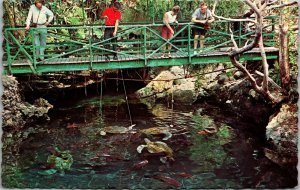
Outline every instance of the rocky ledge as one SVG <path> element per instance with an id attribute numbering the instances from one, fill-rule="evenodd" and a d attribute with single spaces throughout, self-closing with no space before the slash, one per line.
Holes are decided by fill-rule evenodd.
<path id="1" fill-rule="evenodd" d="M 266 129 L 266 136 L 269 143 L 271 145 L 270 148 L 265 148 L 264 151 L 266 156 L 271 160 L 277 164 L 283 166 L 287 166 L 289 165 L 296 166 L 298 161 L 297 154 L 298 133 L 298 129 L 297 125 L 298 121 L 297 112 L 297 104 L 283 104 L 281 107 L 279 112 L 274 114 L 270 117 L 270 121 Z"/>

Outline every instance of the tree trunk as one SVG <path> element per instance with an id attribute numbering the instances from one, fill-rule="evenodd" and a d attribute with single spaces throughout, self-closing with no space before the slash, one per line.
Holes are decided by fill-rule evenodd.
<path id="1" fill-rule="evenodd" d="M 286 22 L 285 24 L 285 17 L 283 13 L 281 16 L 279 28 L 279 33 L 280 31 L 279 38 L 280 45 L 279 58 L 279 64 L 281 79 L 281 85 L 283 89 L 289 90 L 290 80 L 291 79 L 290 74 L 289 54 L 288 47 L 288 38 L 287 34 L 288 30 L 288 26 Z"/>

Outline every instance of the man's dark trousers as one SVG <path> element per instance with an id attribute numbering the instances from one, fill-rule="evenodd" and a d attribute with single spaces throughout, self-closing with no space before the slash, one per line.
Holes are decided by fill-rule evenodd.
<path id="1" fill-rule="evenodd" d="M 108 39 L 113 37 L 113 33 L 115 29 L 116 28 L 105 28 L 104 33 L 104 40 Z M 106 44 L 105 47 L 107 49 L 109 49 L 110 46 L 109 43 L 115 43 L 111 46 L 113 47 L 113 51 L 117 52 L 115 51 L 117 51 L 117 46 L 116 41 L 117 43 L 117 38 L 113 38 L 115 39 L 109 40 L 109 41 L 104 44 Z M 114 56 L 118 55 L 116 54 L 118 53 L 113 53 Z"/>

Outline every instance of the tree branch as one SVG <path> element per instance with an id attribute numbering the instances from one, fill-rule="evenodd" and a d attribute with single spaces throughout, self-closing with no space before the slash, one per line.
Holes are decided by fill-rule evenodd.
<path id="1" fill-rule="evenodd" d="M 274 82 L 274 80 L 269 77 L 268 76 L 268 81 L 278 89 L 281 91 L 283 91 L 283 90 L 278 84 Z M 255 69 L 255 73 L 260 76 L 263 77 L 264 77 L 264 74 L 256 70 Z"/>
<path id="2" fill-rule="evenodd" d="M 236 19 L 228 18 L 220 16 L 218 16 L 213 13 L 212 14 L 213 16 L 219 19 L 224 20 L 236 22 L 251 22 L 256 24 L 257 22 L 255 20 L 249 19 Z"/>
<path id="3" fill-rule="evenodd" d="M 249 7 L 250 5 L 251 10 L 252 8 L 254 12 L 258 14 L 260 13 L 259 9 L 257 8 L 255 4 L 248 0 L 243 0 Z"/>
<path id="4" fill-rule="evenodd" d="M 291 1 L 293 2 L 286 3 L 279 5 L 269 6 L 266 8 L 267 10 L 277 8 L 281 8 L 287 6 L 291 6 L 297 4 L 297 1 Z"/>
<path id="5" fill-rule="evenodd" d="M 233 33 L 231 29 L 232 28 L 229 28 L 231 35 L 231 39 L 235 48 L 238 49 L 238 46 L 235 40 L 234 41 Z"/>

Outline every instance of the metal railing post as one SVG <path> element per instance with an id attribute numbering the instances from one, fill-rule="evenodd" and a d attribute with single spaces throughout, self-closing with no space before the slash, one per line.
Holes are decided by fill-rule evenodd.
<path id="1" fill-rule="evenodd" d="M 242 23 L 240 20 L 239 25 L 239 37 L 238 46 L 241 47 L 241 42 L 242 28 L 242 24 L 240 23 Z"/>
<path id="2" fill-rule="evenodd" d="M 147 51 L 147 47 L 146 49 L 147 42 L 146 44 L 147 40 L 147 33 L 146 29 L 148 28 L 144 27 L 143 28 L 143 32 L 144 40 L 143 38 L 144 42 L 144 46 L 143 50 L 144 56 L 143 55 L 144 59 L 144 66 L 148 65 L 147 64 L 147 55 L 146 57 Z"/>
<path id="3" fill-rule="evenodd" d="M 33 55 L 32 53 L 33 57 L 33 63 L 34 69 L 36 69 L 37 61 L 35 60 L 37 60 L 36 56 L 36 52 L 35 39 L 35 35 L 34 37 L 35 33 L 35 29 L 30 29 L 29 33 L 31 33 L 28 35 L 31 35 L 32 41 L 32 45 L 33 49 L 32 47 Z"/>
<path id="4" fill-rule="evenodd" d="M 9 71 L 8 69 L 9 74 L 12 74 L 12 70 L 11 69 L 12 64 L 10 50 L 11 49 L 9 45 L 9 41 L 7 40 L 9 40 L 8 36 L 8 32 L 10 31 L 6 30 L 5 31 L 6 45 L 7 55 L 8 59 L 7 64 L 8 62 L 8 67 Z"/>
<path id="5" fill-rule="evenodd" d="M 93 29 L 92 27 L 88 27 L 89 33 L 89 52 L 90 58 L 89 56 L 90 65 L 90 69 L 93 70 L 93 60 L 92 45 L 92 40 L 93 34 L 92 36 L 93 32 L 92 33 Z"/>
<path id="6" fill-rule="evenodd" d="M 191 25 L 189 22 L 188 27 L 188 52 L 189 64 L 191 64 Z"/>

